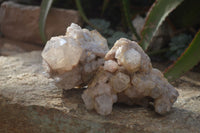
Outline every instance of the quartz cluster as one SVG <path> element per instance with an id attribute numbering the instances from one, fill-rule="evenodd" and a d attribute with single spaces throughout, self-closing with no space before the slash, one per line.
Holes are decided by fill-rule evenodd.
<path id="1" fill-rule="evenodd" d="M 71 89 L 75 87 L 89 86 L 82 95 L 82 97 L 87 109 L 95 109 L 100 115 L 107 115 L 111 113 L 113 104 L 117 102 L 122 102 L 128 104 L 148 105 L 151 104 L 155 107 L 155 111 L 160 114 L 164 114 L 170 111 L 171 107 L 179 95 L 176 89 L 170 84 L 168 82 L 160 71 L 152 67 L 150 59 L 136 42 L 123 38 L 119 39 L 114 45 L 110 51 L 109 51 L 106 39 L 101 36 L 97 31 L 90 31 L 86 29 L 81 29 L 81 27 L 73 23 L 67 29 L 66 35 L 63 36 L 53 37 L 48 41 L 42 53 L 44 67 L 48 76 L 55 79 L 57 87 L 65 89 Z"/>
<path id="2" fill-rule="evenodd" d="M 62 36 L 53 37 L 47 42 L 45 47 L 43 51 L 42 50 L 43 64 L 47 75 L 55 79 L 56 83 L 59 88 L 67 89 L 71 89 L 75 87 L 87 85 L 94 75 L 96 71 L 104 62 L 104 57 L 108 50 L 107 40 L 103 37 L 95 30 L 91 31 L 85 29 L 81 29 L 81 27 L 76 24 L 72 23 L 67 29 L 66 35 Z"/>
<path id="3" fill-rule="evenodd" d="M 123 38 L 121 38 L 115 43 L 113 47 L 105 56 L 105 61 L 103 66 L 99 68 L 99 69 L 91 83 L 88 85 L 88 89 L 85 90 L 82 96 L 87 109 L 95 109 L 99 114 L 103 115 L 107 115 L 111 113 L 112 109 L 113 103 L 117 102 L 121 102 L 129 104 L 149 105 L 151 102 L 154 106 L 156 112 L 160 114 L 164 114 L 170 111 L 171 107 L 176 100 L 179 94 L 175 88 L 165 79 L 163 75 L 158 69 L 152 68 L 152 66 L 149 58 L 142 49 L 136 42 Z"/>

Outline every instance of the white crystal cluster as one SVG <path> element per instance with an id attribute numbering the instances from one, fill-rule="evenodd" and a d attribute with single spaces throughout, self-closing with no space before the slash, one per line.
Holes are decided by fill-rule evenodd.
<path id="1" fill-rule="evenodd" d="M 66 35 L 63 36 L 53 37 L 48 41 L 43 51 L 42 52 L 43 61 L 43 65 L 47 73 L 50 77 L 54 78 L 57 84 L 60 88 L 66 89 L 70 89 L 77 86 L 82 86 L 87 85 L 87 84 L 92 78 L 97 69 L 104 63 L 104 58 L 105 54 L 109 51 L 106 39 L 100 35 L 97 31 L 93 30 L 94 31 L 90 31 L 86 29 L 81 29 L 81 27 L 76 24 L 72 23 L 67 29 Z"/>
<path id="2" fill-rule="evenodd" d="M 156 113 L 163 114 L 170 111 L 171 107 L 176 100 L 179 94 L 173 86 L 169 84 L 160 71 L 156 69 L 152 68 L 152 66 L 149 58 L 142 49 L 137 43 L 124 38 L 121 38 L 116 42 L 111 50 L 106 54 L 105 59 L 104 66 L 100 67 L 94 78 L 87 87 L 89 88 L 85 90 L 82 96 L 87 109 L 95 109 L 99 114 L 103 115 L 107 115 L 111 113 L 112 109 L 113 103 L 120 102 L 131 104 L 147 105 L 151 103 L 154 105 Z"/>
<path id="3" fill-rule="evenodd" d="M 57 87 L 65 89 L 71 89 L 75 87 L 82 87 L 88 85 L 88 87 L 82 95 L 82 97 L 87 109 L 95 109 L 100 115 L 107 115 L 111 113 L 113 104 L 117 102 L 121 102 L 132 105 L 132 104 L 147 105 L 151 104 L 155 107 L 155 111 L 160 114 L 164 114 L 170 111 L 171 107 L 176 100 L 179 94 L 173 86 L 169 84 L 160 71 L 152 67 L 150 59 L 136 42 L 123 38 L 119 39 L 114 45 L 112 49 L 109 52 L 106 39 L 101 36 L 97 31 L 90 31 L 86 29 L 81 29 L 81 27 L 73 23 L 67 29 L 66 35 L 63 36 L 53 37 L 48 41 L 42 53 L 44 67 L 48 76 L 55 79 Z"/>

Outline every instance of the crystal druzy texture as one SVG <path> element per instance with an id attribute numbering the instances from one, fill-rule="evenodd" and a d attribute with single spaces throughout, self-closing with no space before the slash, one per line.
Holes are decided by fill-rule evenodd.
<path id="1" fill-rule="evenodd" d="M 97 31 L 90 31 L 86 29 L 81 29 L 81 27 L 73 23 L 67 29 L 66 35 L 62 36 L 52 37 L 47 43 L 42 53 L 43 61 L 43 65 L 48 76 L 54 79 L 58 88 L 67 89 L 71 89 L 75 87 L 89 86 L 82 95 L 82 98 L 88 110 L 95 109 L 100 115 L 107 115 L 111 113 L 113 104 L 117 102 L 125 103 L 130 105 L 135 104 L 144 106 L 153 105 L 157 113 L 162 114 L 168 113 L 179 95 L 176 89 L 172 86 L 158 69 L 152 68 L 151 62 L 148 56 L 136 42 L 123 38 L 119 39 L 114 45 L 110 51 L 109 51 L 106 39 L 100 35 Z"/>
<path id="2" fill-rule="evenodd" d="M 116 42 L 111 50 L 106 54 L 105 59 L 104 66 L 100 67 L 96 75 L 92 81 L 88 86 L 88 89 L 85 90 L 82 96 L 87 109 L 95 109 L 99 114 L 103 115 L 107 115 L 111 113 L 113 104 L 117 102 L 121 102 L 132 105 L 133 104 L 148 106 L 151 102 L 155 108 L 155 111 L 160 114 L 164 114 L 170 111 L 171 107 L 176 100 L 179 94 L 175 88 L 165 79 L 163 75 L 158 69 L 152 68 L 151 64 L 150 59 L 147 55 L 137 43 L 124 38 L 121 38 Z"/>
<path id="3" fill-rule="evenodd" d="M 47 42 L 45 47 L 43 51 L 42 52 L 43 61 L 43 65 L 46 71 L 46 74 L 51 77 L 54 78 L 59 88 L 68 89 L 79 86 L 85 86 L 91 80 L 99 66 L 103 65 L 104 61 L 104 58 L 105 54 L 109 51 L 106 39 L 100 35 L 97 31 L 93 30 L 94 31 L 90 31 L 86 29 L 81 29 L 81 27 L 76 24 L 72 23 L 67 29 L 66 35 L 62 36 L 53 37 Z"/>

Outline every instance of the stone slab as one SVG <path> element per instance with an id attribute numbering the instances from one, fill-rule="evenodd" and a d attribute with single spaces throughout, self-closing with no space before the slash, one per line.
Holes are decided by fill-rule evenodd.
<path id="1" fill-rule="evenodd" d="M 40 7 L 38 6 L 24 5 L 16 3 L 9 1 L 7 1 L 1 4 L 0 13 L 0 28 L 3 35 L 9 38 L 26 42 L 42 44 L 42 41 L 40 37 L 39 30 L 39 21 Z M 49 40 L 51 36 L 64 35 L 66 31 L 66 27 L 68 27 L 72 22 L 80 25 L 81 23 L 81 19 L 79 15 L 78 11 L 73 10 L 59 9 L 55 8 L 51 8 L 47 17 L 46 24 L 46 30 L 47 40 Z"/>
<path id="2" fill-rule="evenodd" d="M 0 132 L 13 133 L 13 132 L 18 133 L 45 133 L 64 132 L 68 133 L 75 132 L 100 132 L 105 133 L 109 132 L 116 133 L 127 132 L 134 133 L 132 132 L 147 133 L 190 133 L 188 132 L 196 133 L 200 133 L 200 85 L 198 79 L 200 79 L 200 74 L 192 73 L 193 76 L 185 76 L 173 84 L 178 88 L 180 95 L 171 112 L 163 117 L 157 114 L 150 108 L 144 108 L 136 106 L 128 106 L 121 104 L 114 105 L 112 114 L 107 116 L 100 116 L 94 111 L 87 111 L 81 98 L 82 90 L 78 89 L 63 91 L 55 86 L 53 80 L 47 78 L 43 75 L 43 71 L 41 63 L 42 60 L 40 55 L 42 51 L 35 51 L 29 53 L 19 54 L 15 56 L 6 57 L 2 56 L 0 58 Z"/>
<path id="3" fill-rule="evenodd" d="M 17 54 L 21 53 L 28 52 L 36 50 L 42 50 L 42 46 L 39 46 L 35 44 L 27 43 L 23 42 L 10 39 L 6 38 L 0 37 L 0 56 L 8 56 Z"/>

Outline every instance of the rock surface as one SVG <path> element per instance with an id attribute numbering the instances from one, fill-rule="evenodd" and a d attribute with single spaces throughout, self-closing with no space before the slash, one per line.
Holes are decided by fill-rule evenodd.
<path id="1" fill-rule="evenodd" d="M 159 116 L 150 108 L 144 108 L 136 106 L 128 106 L 121 104 L 117 104 L 115 105 L 111 114 L 107 116 L 101 116 L 93 111 L 87 111 L 81 98 L 82 90 L 72 89 L 74 90 L 63 91 L 55 86 L 52 79 L 46 78 L 42 73 L 42 63 L 41 52 L 29 52 L 31 53 L 20 54 L 16 56 L 6 57 L 1 56 L 0 59 L 0 132 L 13 133 L 32 133 L 47 132 L 51 133 L 56 132 L 109 132 L 117 133 L 126 132 L 133 132 L 150 133 L 154 132 L 158 133 L 160 132 L 175 133 L 199 133 L 200 129 L 200 89 L 200 81 L 199 83 L 200 74 L 193 73 L 189 73 L 187 77 L 186 76 L 174 83 L 178 89 L 180 95 L 171 112 L 164 116 Z"/>
<path id="2" fill-rule="evenodd" d="M 53 78 L 57 80 L 57 86 L 66 90 L 71 89 L 78 86 L 82 87 L 87 85 L 89 81 L 93 78 L 95 73 L 99 67 L 99 66 L 103 65 L 104 61 L 104 57 L 108 50 L 108 47 L 106 39 L 100 35 L 96 30 L 90 31 L 86 29 L 81 29 L 81 27 L 76 24 L 72 23 L 67 29 L 66 35 L 62 36 L 53 37 L 46 43 L 45 47 L 42 52 L 43 62 L 46 74 Z"/>
<path id="3" fill-rule="evenodd" d="M 38 6 L 31 6 L 19 4 L 12 2 L 5 2 L 1 4 L 0 15 L 0 25 L 1 31 L 6 37 L 17 40 L 34 43 L 42 44 L 42 41 L 39 34 L 39 26 L 38 22 L 39 22 L 40 7 Z M 79 24 L 81 24 L 81 20 L 77 11 L 73 10 L 69 10 L 52 8 L 49 13 L 46 22 L 46 31 L 47 39 L 50 39 L 50 37 L 64 34 L 66 31 L 66 27 L 70 25 L 73 22 Z"/>
<path id="4" fill-rule="evenodd" d="M 13 55 L 25 52 L 29 52 L 35 50 L 42 50 L 42 47 L 39 47 L 39 46 L 28 43 L 20 42 L 22 41 L 17 41 L 6 38 L 1 38 L 0 36 L 0 55 L 7 56 Z"/>

